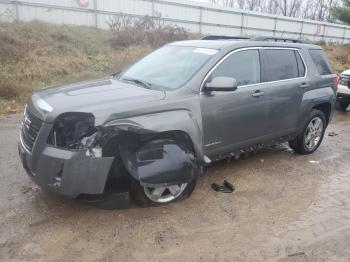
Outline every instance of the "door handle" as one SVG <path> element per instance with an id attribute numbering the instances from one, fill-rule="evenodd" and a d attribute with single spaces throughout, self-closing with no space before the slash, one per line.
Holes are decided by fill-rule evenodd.
<path id="1" fill-rule="evenodd" d="M 300 87 L 302 89 L 304 89 L 310 87 L 310 84 L 305 82 L 301 84 Z"/>
<path id="2" fill-rule="evenodd" d="M 260 97 L 264 95 L 264 92 L 260 90 L 258 90 L 254 91 L 251 95 L 253 97 Z"/>

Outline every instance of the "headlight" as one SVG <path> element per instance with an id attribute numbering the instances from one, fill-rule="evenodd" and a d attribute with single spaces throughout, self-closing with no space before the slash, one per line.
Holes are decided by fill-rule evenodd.
<path id="1" fill-rule="evenodd" d="M 46 102 L 46 101 L 41 98 L 36 94 L 32 94 L 34 95 L 32 97 L 34 102 L 40 110 L 44 113 L 49 113 L 53 111 L 53 107 Z"/>
<path id="2" fill-rule="evenodd" d="M 94 116 L 90 113 L 64 113 L 57 118 L 54 124 L 54 126 L 49 137 L 49 143 L 54 145 L 58 147 L 73 149 L 80 149 L 81 145 L 81 141 L 84 137 L 88 137 L 97 132 L 95 125 L 95 120 Z"/>

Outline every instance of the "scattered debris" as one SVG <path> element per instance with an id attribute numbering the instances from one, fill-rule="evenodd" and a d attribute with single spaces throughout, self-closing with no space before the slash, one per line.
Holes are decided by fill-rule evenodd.
<path id="1" fill-rule="evenodd" d="M 27 193 L 40 191 L 40 188 L 36 186 L 22 186 L 21 191 L 22 194 L 27 194 Z"/>
<path id="2" fill-rule="evenodd" d="M 337 136 L 339 134 L 334 132 L 330 132 L 329 131 L 328 136 Z"/>
<path id="3" fill-rule="evenodd" d="M 213 183 L 211 186 L 214 191 L 219 192 L 226 193 L 230 193 L 234 192 L 235 188 L 232 184 L 225 180 L 224 181 L 223 185 L 218 185 L 217 183 Z"/>
<path id="4" fill-rule="evenodd" d="M 303 252 L 295 252 L 297 253 L 288 254 L 288 257 L 299 256 L 306 254 Z"/>
<path id="5" fill-rule="evenodd" d="M 48 223 L 50 220 L 50 218 L 44 218 L 44 219 L 31 223 L 27 226 L 31 227 L 40 226 L 40 225 Z"/>
<path id="6" fill-rule="evenodd" d="M 310 160 L 309 163 L 315 164 L 319 164 L 319 161 Z"/>

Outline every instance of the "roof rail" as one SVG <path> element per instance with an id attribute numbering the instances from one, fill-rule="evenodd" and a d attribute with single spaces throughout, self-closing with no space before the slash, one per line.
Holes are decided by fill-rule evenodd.
<path id="1" fill-rule="evenodd" d="M 201 38 L 201 40 L 242 40 L 261 41 L 266 41 L 281 42 L 300 43 L 311 43 L 306 40 L 292 38 L 278 37 L 270 37 L 262 36 L 250 38 L 251 37 L 232 36 L 209 35 L 208 35 Z"/>
<path id="2" fill-rule="evenodd" d="M 307 43 L 307 42 L 301 39 L 288 38 L 280 37 L 267 37 L 261 36 L 259 37 L 251 38 L 252 41 L 266 41 L 283 42 L 300 43 Z"/>
<path id="3" fill-rule="evenodd" d="M 211 35 L 207 35 L 209 36 L 205 36 L 200 39 L 203 40 L 247 40 L 251 38 L 247 37 L 233 36 L 221 36 Z"/>

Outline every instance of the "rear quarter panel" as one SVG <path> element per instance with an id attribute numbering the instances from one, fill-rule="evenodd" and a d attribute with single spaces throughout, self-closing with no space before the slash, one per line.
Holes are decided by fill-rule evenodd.
<path id="1" fill-rule="evenodd" d="M 321 76 L 317 70 L 316 66 L 310 55 L 308 51 L 309 48 L 303 48 L 302 53 L 304 59 L 307 65 L 308 71 L 307 77 L 310 82 L 310 87 L 306 88 L 303 93 L 298 124 L 299 129 L 303 128 L 304 125 L 307 120 L 312 109 L 317 106 L 326 103 L 330 104 L 333 112 L 336 97 L 336 93 L 333 80 L 333 74 Z"/>

